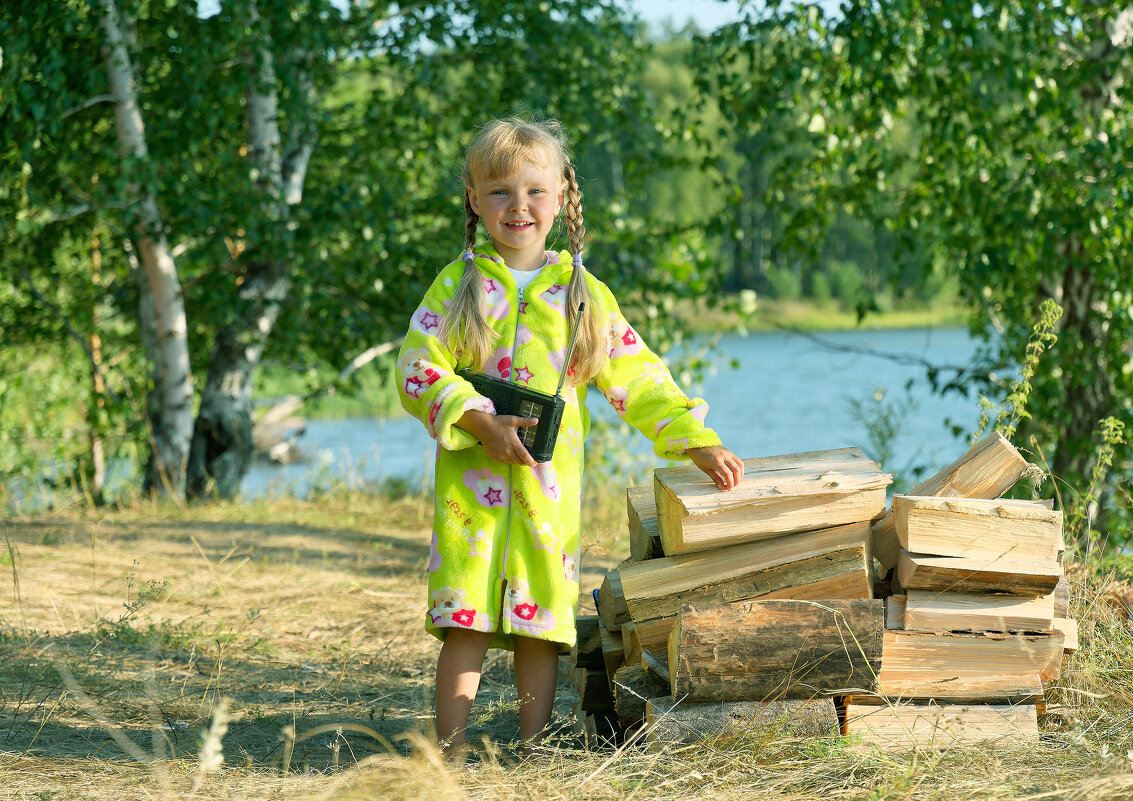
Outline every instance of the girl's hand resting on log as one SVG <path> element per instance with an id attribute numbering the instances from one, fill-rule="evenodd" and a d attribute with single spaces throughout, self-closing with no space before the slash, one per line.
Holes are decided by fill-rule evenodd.
<path id="1" fill-rule="evenodd" d="M 744 466 L 743 461 L 728 449 L 722 446 L 710 446 L 698 448 L 691 448 L 686 451 L 693 463 L 711 478 L 719 489 L 725 491 L 730 491 L 740 484 L 744 473 Z"/>

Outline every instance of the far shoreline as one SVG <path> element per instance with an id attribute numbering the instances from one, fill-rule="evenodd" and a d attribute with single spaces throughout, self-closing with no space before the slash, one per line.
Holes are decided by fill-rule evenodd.
<path id="1" fill-rule="evenodd" d="M 789 300 L 759 299 L 753 312 L 746 314 L 727 312 L 719 308 L 710 309 L 701 301 L 680 301 L 672 313 L 687 322 L 693 333 L 756 333 L 786 331 L 817 332 L 886 330 L 920 328 L 959 328 L 967 326 L 969 311 L 957 301 L 950 299 L 938 303 L 896 304 L 891 308 L 869 313 L 860 320 L 855 310 L 834 301 L 819 303 L 812 300 Z M 732 296 L 727 302 L 738 304 L 738 299 Z"/>
<path id="2" fill-rule="evenodd" d="M 859 323 L 855 311 L 833 301 L 822 305 L 810 300 L 777 301 L 760 299 L 752 313 L 743 315 L 718 308 L 711 309 L 701 300 L 678 300 L 667 313 L 684 322 L 689 332 L 696 337 L 731 336 L 784 333 L 795 334 L 966 328 L 968 311 L 952 299 L 933 304 L 895 304 L 896 308 L 870 313 Z M 405 414 L 395 393 L 388 384 L 392 363 L 380 368 L 376 362 L 355 374 L 355 394 L 339 391 L 314 400 L 297 413 L 301 418 L 325 420 L 360 418 L 395 419 Z M 301 375 L 280 369 L 274 376 L 260 376 L 254 401 L 259 415 L 288 395 L 306 393 L 309 389 Z M 627 303 L 623 308 L 631 322 L 644 331 L 641 308 Z M 732 296 L 724 303 L 738 306 L 738 296 Z M 324 382 L 331 378 L 328 370 Z"/>

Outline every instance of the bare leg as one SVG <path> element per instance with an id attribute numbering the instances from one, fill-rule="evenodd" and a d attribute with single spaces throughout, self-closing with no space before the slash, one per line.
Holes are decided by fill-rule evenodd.
<path id="1" fill-rule="evenodd" d="M 530 746 L 537 745 L 543 738 L 546 726 L 550 723 L 558 675 L 558 655 L 560 647 L 558 643 L 521 636 L 515 636 L 515 666 L 517 690 L 521 705 L 519 710 L 520 724 L 520 736 L 523 743 L 523 753 L 527 752 Z"/>
<path id="2" fill-rule="evenodd" d="M 465 744 L 465 733 L 471 708 L 477 692 L 485 655 L 492 639 L 492 634 L 462 629 L 448 628 L 438 660 L 436 672 L 435 723 L 439 741 L 449 743 L 445 748 L 445 754 L 451 754 Z"/>

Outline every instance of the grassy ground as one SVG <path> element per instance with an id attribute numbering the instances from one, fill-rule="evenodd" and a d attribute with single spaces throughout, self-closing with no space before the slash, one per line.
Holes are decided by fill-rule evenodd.
<path id="1" fill-rule="evenodd" d="M 730 740 L 656 754 L 637 747 L 588 749 L 569 729 L 571 693 L 563 670 L 553 738 L 539 758 L 519 764 L 513 753 L 517 722 L 511 663 L 506 653 L 490 654 L 470 739 L 481 744 L 475 761 L 457 767 L 442 764 L 428 738 L 432 674 L 438 645 L 421 627 L 431 510 L 427 499 L 331 494 L 308 501 L 280 500 L 181 509 L 146 504 L 114 512 L 70 511 L 0 522 L 6 541 L 0 560 L 7 582 L 0 590 L 0 799 L 112 801 L 123 799 L 554 799 L 939 798 L 1133 798 L 1133 629 L 1105 603 L 1106 587 L 1083 571 L 1075 576 L 1074 612 L 1082 621 L 1082 648 L 1068 662 L 1044 720 L 1042 746 L 892 755 L 839 741 Z M 627 552 L 620 493 L 611 493 L 586 509 L 583 582 L 590 587 Z M 223 768 L 205 773 L 200 755 L 203 735 L 218 724 L 211 741 L 223 748 Z M 230 719 L 213 714 L 226 697 Z"/>

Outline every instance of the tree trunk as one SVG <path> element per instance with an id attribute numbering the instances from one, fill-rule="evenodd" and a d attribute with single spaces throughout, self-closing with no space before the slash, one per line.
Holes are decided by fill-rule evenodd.
<path id="1" fill-rule="evenodd" d="M 1062 374 L 1063 394 L 1070 416 L 1053 458 L 1051 469 L 1056 478 L 1082 483 L 1071 488 L 1077 492 L 1085 492 L 1097 445 L 1094 441 L 1094 433 L 1100 421 L 1112 413 L 1114 406 L 1113 366 L 1105 362 L 1088 371 L 1067 369 Z M 1110 350 L 1106 345 L 1105 315 L 1101 313 L 1103 288 L 1099 287 L 1089 269 L 1078 263 L 1081 248 L 1073 240 L 1067 247 L 1067 265 L 1064 272 L 1059 301 L 1064 308 L 1057 346 L 1063 364 L 1074 364 L 1084 354 L 1088 353 L 1099 359 Z M 1068 505 L 1073 498 L 1065 498 Z"/>
<path id="2" fill-rule="evenodd" d="M 235 495 L 253 457 L 252 422 L 252 377 L 290 288 L 291 265 L 276 257 L 270 244 L 261 248 L 268 256 L 248 266 L 239 289 L 240 304 L 231 322 L 217 333 L 211 352 L 206 382 L 193 432 L 189 465 L 188 491 L 194 498 L 212 494 L 228 499 Z M 258 48 L 246 91 L 249 158 L 256 171 L 261 195 L 259 214 L 282 230 L 291 207 L 301 201 L 303 181 L 314 144 L 314 126 L 310 117 L 291 126 L 293 138 L 285 151 L 281 144 L 276 72 L 270 42 L 265 34 L 257 37 Z M 249 7 L 249 28 L 257 31 L 263 24 L 254 1 Z M 309 74 L 303 72 L 297 81 L 309 99 L 313 91 Z"/>
<path id="3" fill-rule="evenodd" d="M 158 412 L 150 417 L 151 455 L 146 482 L 146 490 L 177 498 L 184 495 L 185 471 L 192 429 L 192 386 L 185 309 L 175 263 L 166 241 L 155 197 L 148 186 L 131 184 L 130 189 L 138 198 L 134 231 L 134 242 L 145 281 L 139 281 L 140 303 L 152 310 L 155 339 L 152 350 L 146 349 L 153 360 L 152 369 L 154 378 L 149 409 Z M 124 158 L 142 160 L 148 159 L 144 125 L 139 108 L 133 71 L 119 15 L 114 0 L 103 0 L 102 26 L 105 36 L 102 47 L 108 80 L 115 97 L 116 127 L 120 150 Z"/>
<path id="4" fill-rule="evenodd" d="M 1098 282 L 1080 232 L 1070 234 L 1062 249 L 1064 261 L 1062 280 L 1055 299 L 1063 308 L 1057 351 L 1060 363 L 1066 366 L 1062 376 L 1062 399 L 1071 415 L 1055 450 L 1051 465 L 1053 479 L 1069 481 L 1071 493 L 1086 491 L 1098 445 L 1095 441 L 1095 431 L 1102 420 L 1116 411 L 1114 373 L 1122 365 L 1105 362 L 1090 365 L 1088 370 L 1070 369 L 1086 356 L 1092 362 L 1114 352 L 1108 345 L 1113 325 L 1107 320 L 1111 293 L 1128 288 Z M 1094 130 L 1105 113 L 1122 102 L 1118 90 L 1125 81 L 1127 52 L 1132 40 L 1127 33 L 1117 36 L 1114 29 L 1108 29 L 1109 19 L 1094 17 L 1092 29 L 1084 31 L 1091 45 L 1079 69 L 1095 71 L 1098 79 L 1080 87 L 1082 125 Z M 1095 527 L 1104 526 L 1091 509 L 1090 520 Z M 1068 508 L 1073 502 L 1073 495 L 1062 499 Z M 1102 495 L 1106 493 L 1107 477 L 1103 478 Z"/>
<path id="5" fill-rule="evenodd" d="M 188 468 L 188 494 L 193 497 L 212 495 L 224 498 L 234 498 L 253 458 L 252 423 L 252 381 L 253 373 L 279 312 L 282 299 L 286 296 L 291 282 L 282 274 L 283 267 L 275 262 L 251 266 L 245 286 L 259 298 L 259 308 L 252 310 L 253 322 L 244 322 L 243 316 L 218 332 L 211 352 L 206 382 L 194 428 Z"/>

